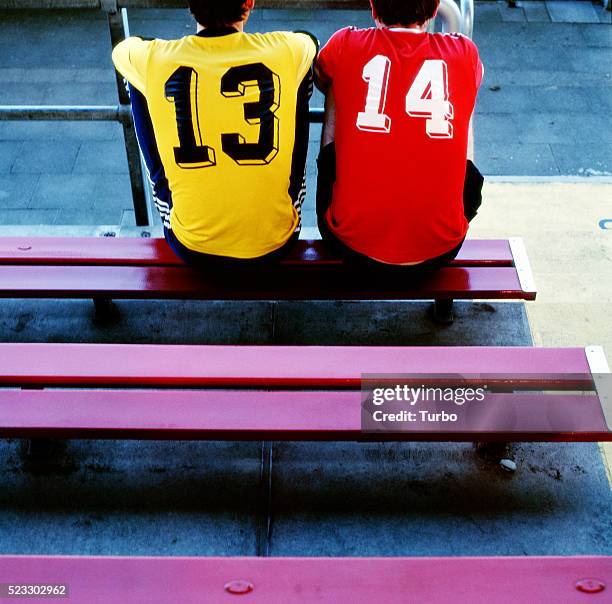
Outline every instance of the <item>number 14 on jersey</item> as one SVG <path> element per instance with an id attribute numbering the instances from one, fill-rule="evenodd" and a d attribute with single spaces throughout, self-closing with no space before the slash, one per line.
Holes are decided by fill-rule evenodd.
<path id="1" fill-rule="evenodd" d="M 453 117 L 453 106 L 449 100 L 448 89 L 447 64 L 442 60 L 425 60 L 407 92 L 405 106 L 406 113 L 412 117 L 425 119 L 425 132 L 431 138 L 453 138 L 453 127 L 451 121 Z M 362 76 L 368 87 L 365 110 L 358 113 L 356 127 L 363 131 L 389 133 L 391 129 L 391 119 L 385 112 L 387 93 L 391 69 L 391 60 L 383 55 L 377 55 L 364 66 Z"/>

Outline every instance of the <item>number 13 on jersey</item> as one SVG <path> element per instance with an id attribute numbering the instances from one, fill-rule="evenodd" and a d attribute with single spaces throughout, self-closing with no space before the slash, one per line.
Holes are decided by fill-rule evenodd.
<path id="1" fill-rule="evenodd" d="M 429 138 L 453 138 L 453 127 L 451 121 L 453 117 L 453 106 L 449 100 L 447 66 L 443 60 L 428 60 L 424 61 L 406 95 L 405 109 L 407 114 L 412 117 L 425 119 L 425 131 Z M 362 74 L 363 80 L 368 83 L 368 89 L 365 110 L 358 113 L 356 126 L 363 131 L 389 133 L 391 129 L 391 119 L 385 112 L 387 93 L 391 71 L 391 60 L 383 55 L 377 55 L 365 65 Z"/>

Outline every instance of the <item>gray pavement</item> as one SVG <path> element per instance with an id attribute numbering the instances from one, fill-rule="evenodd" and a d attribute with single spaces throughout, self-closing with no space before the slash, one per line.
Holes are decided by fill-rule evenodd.
<path id="1" fill-rule="evenodd" d="M 612 139 L 609 126 L 612 107 L 612 31 L 609 11 L 587 1 L 526 1 L 511 9 L 503 2 L 476 2 L 475 40 L 479 46 L 486 69 L 475 118 L 476 156 L 479 167 L 486 175 L 581 176 L 612 175 Z M 0 122 L 0 224 L 46 224 L 69 225 L 104 224 L 128 226 L 134 224 L 128 176 L 120 126 L 107 123 L 44 123 Z M 116 98 L 105 15 L 96 11 L 0 11 L 0 104 L 116 103 Z M 324 43 L 335 30 L 347 24 L 370 26 L 368 11 L 259 10 L 254 13 L 248 28 L 253 32 L 280 29 L 310 29 Z M 131 33 L 149 36 L 176 37 L 191 33 L 193 25 L 186 11 L 145 10 L 130 12 Z M 321 127 L 313 124 L 308 162 L 308 195 L 304 210 L 304 225 L 314 226 L 315 159 Z M 322 106 L 318 92 L 312 106 Z"/>

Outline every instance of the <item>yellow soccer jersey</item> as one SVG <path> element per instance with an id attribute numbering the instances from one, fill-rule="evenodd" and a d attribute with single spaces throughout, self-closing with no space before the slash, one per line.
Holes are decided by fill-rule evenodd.
<path id="1" fill-rule="evenodd" d="M 310 95 L 312 63 L 317 50 L 315 41 L 306 33 L 281 32 L 249 34 L 230 29 L 211 36 L 205 31 L 172 41 L 129 38 L 114 47 L 113 58 L 116 68 L 129 82 L 137 135 L 153 185 L 156 203 L 165 225 L 185 247 L 197 252 L 239 258 L 255 258 L 280 248 L 298 228 L 300 208 L 304 195 L 304 171 L 308 134 L 308 99 Z"/>

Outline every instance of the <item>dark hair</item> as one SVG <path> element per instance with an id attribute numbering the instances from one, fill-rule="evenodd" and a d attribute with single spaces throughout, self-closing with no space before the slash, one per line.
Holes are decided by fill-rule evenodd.
<path id="1" fill-rule="evenodd" d="M 199 24 L 205 27 L 217 27 L 231 24 L 242 20 L 246 13 L 245 0 L 188 0 L 189 8 L 192 15 Z"/>
<path id="2" fill-rule="evenodd" d="M 439 0 L 372 0 L 372 5 L 379 20 L 386 25 L 399 25 L 422 24 L 433 17 L 439 4 Z"/>

